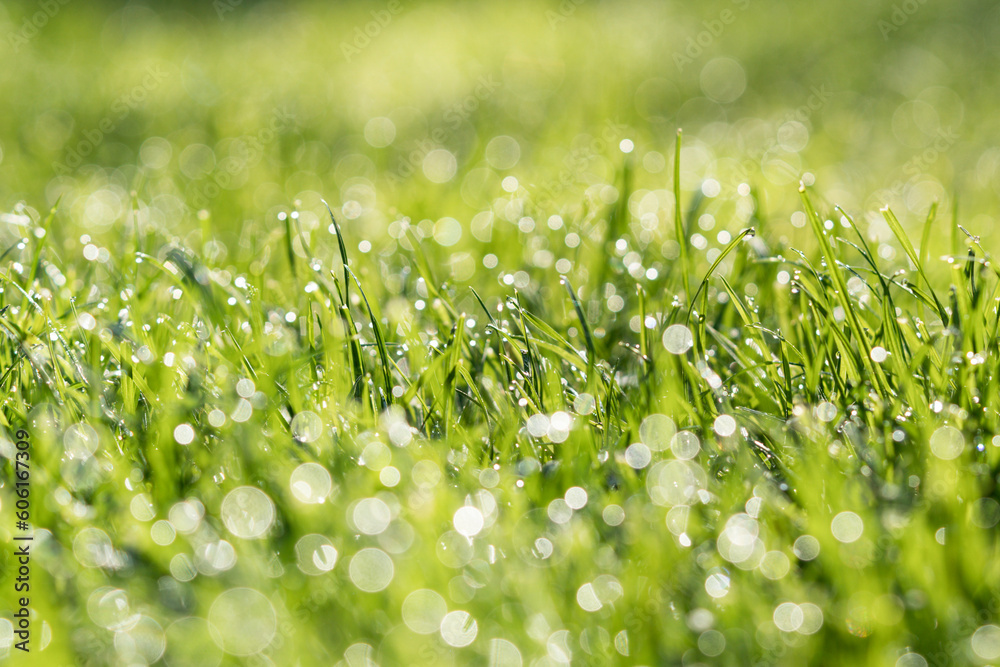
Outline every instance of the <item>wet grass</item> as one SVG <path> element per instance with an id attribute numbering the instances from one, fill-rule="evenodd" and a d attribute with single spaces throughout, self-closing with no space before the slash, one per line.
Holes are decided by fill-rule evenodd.
<path id="1" fill-rule="evenodd" d="M 69 2 L 11 57 L 3 76 L 13 94 L 0 124 L 0 653 L 14 664 L 73 665 L 768 665 L 985 665 L 1000 659 L 1000 423 L 1000 275 L 991 255 L 1000 157 L 988 138 L 995 133 L 995 7 L 924 4 L 887 36 L 878 27 L 893 9 L 857 1 L 789 10 L 783 3 L 749 2 L 692 64 L 677 68 L 675 56 L 733 2 L 681 7 L 665 3 L 563 3 L 553 15 L 533 3 L 484 3 L 458 11 L 407 2 L 349 62 L 338 44 L 374 19 L 367 6 L 246 2 L 162 12 L 134 3 L 121 13 Z M 13 463 L 20 428 L 31 434 L 32 656 L 13 649 L 15 493 Z M 0 9 L 0 33 L 20 30 L 20 5 Z M 830 36 L 852 35 L 849 55 Z"/>
<path id="2" fill-rule="evenodd" d="M 907 652 L 967 662 L 995 651 L 998 503 L 997 270 L 974 236 L 961 234 L 961 252 L 939 257 L 925 245 L 957 222 L 928 215 L 920 251 L 890 210 L 882 211 L 903 253 L 895 263 L 878 258 L 846 211 L 816 206 L 804 185 L 800 195 L 815 241 L 806 252 L 765 241 L 749 227 L 708 257 L 677 238 L 678 261 L 665 266 L 660 250 L 626 232 L 614 239 L 591 233 L 568 275 L 535 267 L 520 289 L 503 278 L 522 268 L 498 266 L 475 288 L 439 278 L 421 227 L 407 224 L 393 253 L 356 253 L 364 234 L 339 225 L 337 208 L 311 212 L 330 224 L 302 229 L 303 211 L 291 209 L 223 261 L 139 220 L 113 251 L 54 239 L 51 220 L 23 219 L 24 238 L 6 250 L 2 347 L 5 428 L 32 432 L 37 624 L 54 664 L 165 659 L 177 665 L 200 653 L 212 665 L 262 651 L 278 664 L 328 664 L 366 654 L 381 664 L 561 663 L 661 664 L 679 659 L 725 664 L 924 664 Z M 614 204 L 549 231 L 550 243 L 616 209 Z M 605 285 L 569 280 L 578 267 L 600 270 Z M 697 212 L 675 207 L 675 234 Z"/>

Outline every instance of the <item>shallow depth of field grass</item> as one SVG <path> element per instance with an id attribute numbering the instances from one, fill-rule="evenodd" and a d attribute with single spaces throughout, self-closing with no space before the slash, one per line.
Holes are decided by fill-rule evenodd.
<path id="1" fill-rule="evenodd" d="M 872 665 L 985 665 L 1000 659 L 1000 430 L 997 235 L 996 9 L 992 3 L 846 3 L 798 7 L 760 0 L 702 3 L 284 4 L 223 1 L 203 4 L 9 3 L 2 9 L 4 114 L 0 115 L 0 456 L 0 652 L 14 664 L 63 665 Z M 19 428 L 31 433 L 32 654 L 14 649 L 14 444 Z"/>

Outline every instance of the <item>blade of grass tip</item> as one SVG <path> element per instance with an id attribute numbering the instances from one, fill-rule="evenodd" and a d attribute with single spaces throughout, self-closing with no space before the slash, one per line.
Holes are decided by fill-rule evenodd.
<path id="1" fill-rule="evenodd" d="M 860 241 L 861 247 L 855 246 L 865 260 L 871 267 L 879 281 L 882 291 L 883 297 L 881 306 L 883 313 L 882 321 L 886 331 L 886 339 L 889 344 L 890 352 L 903 362 L 908 356 L 906 346 L 895 313 L 895 307 L 890 290 L 889 283 L 879 271 L 875 257 L 852 217 L 843 209 L 839 206 L 835 208 L 846 219 Z"/>
<path id="2" fill-rule="evenodd" d="M 605 392 L 603 430 L 603 441 L 602 448 L 606 451 L 610 451 L 610 427 L 612 416 L 612 394 L 611 379 L 605 380 Z"/>
<path id="3" fill-rule="evenodd" d="M 870 357 L 871 344 L 861 325 L 850 299 L 848 288 L 842 274 L 837 269 L 837 259 L 830 241 L 806 191 L 805 184 L 800 182 L 799 190 L 807 217 L 819 242 L 829 270 L 829 274 L 834 284 L 834 290 L 852 334 L 858 346 L 858 356 L 868 375 L 874 379 L 876 392 L 884 399 L 889 398 L 892 393 L 880 366 L 875 364 Z"/>
<path id="4" fill-rule="evenodd" d="M 788 419 L 790 415 L 789 408 L 793 401 L 793 391 L 792 384 L 791 367 L 787 357 L 786 346 L 786 342 L 783 338 L 779 338 L 779 351 L 781 359 L 782 374 L 784 378 L 784 392 L 785 390 L 784 402 L 785 418 Z"/>
<path id="5" fill-rule="evenodd" d="M 581 305 L 568 279 L 563 277 L 560 281 L 566 289 L 570 297 L 583 332 L 585 343 L 588 353 L 588 361 L 592 362 L 594 360 L 595 350 L 591 331 Z"/>
<path id="6" fill-rule="evenodd" d="M 444 399 L 445 409 L 444 421 L 445 429 L 445 438 L 449 439 L 452 428 L 452 421 L 456 407 L 456 396 L 458 389 L 458 381 L 460 374 L 462 359 L 462 348 L 466 317 L 463 312 L 456 321 L 452 338 L 447 354 L 445 381 L 445 395 Z"/>
<path id="7" fill-rule="evenodd" d="M 988 303 L 993 305 L 993 323 L 989 338 L 989 341 L 993 341 L 993 345 L 990 347 L 995 347 L 1000 326 L 1000 308 L 996 305 L 1000 299 L 1000 280 L 995 285 L 992 294 Z"/>
<path id="8" fill-rule="evenodd" d="M 133 240 L 133 245 L 131 257 L 132 261 L 131 279 L 133 284 L 138 285 L 138 277 L 140 270 L 140 262 L 136 261 L 140 253 L 145 250 L 140 229 L 141 227 L 139 220 L 139 207 L 138 192 L 133 190 L 131 194 L 131 217 Z"/>
<path id="9" fill-rule="evenodd" d="M 740 243 L 745 238 L 752 238 L 755 234 L 755 227 L 746 228 L 728 244 L 712 264 L 691 300 L 688 311 L 686 321 L 689 325 L 697 297 L 702 293 L 715 270 L 722 262 Z M 703 311 L 707 309 L 707 293 L 703 307 Z"/>
<path id="10" fill-rule="evenodd" d="M 363 358 L 361 354 L 360 344 L 357 339 L 357 331 L 350 310 L 349 283 L 349 261 L 344 237 L 330 206 L 325 199 L 321 199 L 328 212 L 336 234 L 343 267 L 344 280 L 342 294 L 340 287 L 340 282 L 331 268 L 331 274 L 341 299 L 342 305 L 340 311 L 340 316 L 348 337 L 351 354 L 351 365 L 355 380 L 352 393 L 356 399 L 360 399 L 363 388 L 360 380 L 364 374 Z"/>
<path id="11" fill-rule="evenodd" d="M 411 244 L 416 262 L 418 272 L 423 279 L 428 292 L 433 297 L 441 302 L 445 307 L 448 313 L 452 318 L 456 318 L 458 314 L 449 297 L 438 289 L 438 283 L 427 257 L 422 248 L 420 241 L 411 227 L 407 226 L 405 232 Z"/>
<path id="12" fill-rule="evenodd" d="M 55 203 L 46 217 L 42 222 L 39 228 L 43 233 L 39 236 L 36 233 L 36 241 L 30 276 L 27 285 L 30 287 L 34 282 L 40 267 L 42 252 L 48 240 L 48 232 L 62 198 L 62 194 L 60 194 Z"/>
<path id="13" fill-rule="evenodd" d="M 475 403 L 480 407 L 487 423 L 487 430 L 491 433 L 494 427 L 494 422 L 491 415 L 483 394 L 480 391 L 468 370 L 463 366 L 458 366 L 457 369 L 461 377 L 467 384 L 475 399 Z M 493 440 L 491 436 L 490 441 L 490 453 L 491 461 L 495 456 L 495 451 L 493 448 Z"/>
<path id="14" fill-rule="evenodd" d="M 213 324 L 219 331 L 224 327 L 224 314 L 215 297 L 211 281 L 208 277 L 208 273 L 203 263 L 194 253 L 179 246 L 175 246 L 166 252 L 167 259 L 182 273 L 183 294 L 191 301 L 193 307 L 200 311 L 203 317 Z"/>
<path id="15" fill-rule="evenodd" d="M 582 307 L 568 279 L 564 276 L 560 281 L 566 289 L 569 295 L 584 335 L 585 344 L 587 348 L 587 362 L 588 366 L 587 379 L 589 387 L 594 375 L 594 366 L 596 363 L 596 354 L 592 334 Z"/>
<path id="16" fill-rule="evenodd" d="M 387 347 L 381 330 L 381 326 L 376 317 L 372 309 L 361 284 L 354 272 L 348 269 L 349 274 L 353 277 L 368 311 L 376 342 L 377 349 L 381 364 L 382 370 L 384 390 L 386 395 L 385 399 L 390 405 L 393 403 L 391 369 Z"/>
<path id="17" fill-rule="evenodd" d="M 926 265 L 929 261 L 930 257 L 930 240 L 933 223 L 936 218 L 936 214 L 938 207 L 938 202 L 934 201 L 929 208 L 928 213 L 923 226 L 921 238 L 920 255 L 921 262 Z"/>
<path id="18" fill-rule="evenodd" d="M 10 364 L 0 378 L 0 387 L 5 387 L 6 380 L 11 373 L 18 368 L 22 360 L 27 359 L 27 353 L 21 348 L 14 349 L 14 357 Z M 5 389 L 12 394 L 14 393 L 14 387 L 9 387 Z"/>
<path id="19" fill-rule="evenodd" d="M 900 223 L 890 208 L 886 206 L 881 209 L 881 213 L 900 243 L 908 257 L 917 270 L 918 274 L 923 280 L 936 305 L 939 317 L 947 324 L 948 318 L 947 311 L 938 298 L 924 270 L 924 266 Z"/>
<path id="20" fill-rule="evenodd" d="M 529 311 L 524 310 L 523 315 L 527 320 L 540 334 L 557 343 L 570 352 L 575 353 L 582 361 L 585 357 L 580 354 L 578 350 L 546 322 L 541 318 L 534 315 Z M 539 341 L 539 337 L 533 337 L 532 340 L 536 345 Z"/>
<path id="21" fill-rule="evenodd" d="M 347 337 L 352 369 L 356 382 L 362 378 L 365 372 L 360 342 L 358 338 L 358 331 L 350 308 L 344 301 L 344 296 L 340 287 L 340 282 L 335 273 L 331 269 L 331 276 L 342 302 L 338 310 L 341 321 Z M 356 383 L 354 393 L 356 398 L 360 398 L 360 385 Z"/>
<path id="22" fill-rule="evenodd" d="M 258 380 L 258 375 L 256 370 L 250 360 L 245 353 L 242 347 L 239 343 L 229 327 L 227 327 L 224 332 L 228 335 L 230 340 L 240 355 L 243 366 L 254 380 Z"/>
<path id="23" fill-rule="evenodd" d="M 306 236 L 298 223 L 300 215 L 297 210 L 287 215 L 286 224 L 286 247 L 293 276 L 295 292 L 299 289 L 297 266 L 298 261 L 295 257 L 293 238 L 298 238 L 307 258 L 314 257 Z M 312 307 L 312 301 L 307 298 L 306 305 L 306 334 L 308 343 L 310 370 L 314 380 L 319 380 L 318 361 L 318 355 L 315 343 L 315 319 Z M 318 275 L 320 274 L 319 265 L 310 261 L 306 264 Z"/>
<path id="24" fill-rule="evenodd" d="M 470 290 L 483 310 L 491 324 L 495 325 L 495 320 L 492 315 L 482 298 L 474 288 L 470 286 Z"/>
<path id="25" fill-rule="evenodd" d="M 682 213 L 680 183 L 680 164 L 682 141 L 682 130 L 678 129 L 675 148 L 674 179 L 673 185 L 675 214 L 674 218 L 676 239 L 679 246 L 680 267 L 682 272 L 682 282 L 686 299 L 690 294 L 689 263 L 688 252 Z"/>
<path id="26" fill-rule="evenodd" d="M 979 287 L 976 283 L 976 258 L 974 248 L 969 248 L 968 253 L 968 259 L 965 270 L 965 275 L 969 285 L 969 290 L 973 303 L 978 302 Z"/>
<path id="27" fill-rule="evenodd" d="M 98 346 L 93 343 L 88 332 L 80 327 L 80 341 L 83 346 L 83 351 L 88 362 L 89 370 L 100 368 L 100 356 Z M 99 409 L 99 394 L 93 390 L 95 383 L 91 383 L 91 378 L 80 368 L 81 375 L 84 379 L 84 383 L 91 391 L 89 392 L 92 400 L 91 404 L 92 408 Z M 71 297 L 70 302 L 70 312 L 72 312 L 73 322 L 80 323 L 80 318 L 76 303 L 76 297 Z"/>
<path id="28" fill-rule="evenodd" d="M 328 203 L 323 198 L 322 202 L 327 209 L 336 233 L 344 271 L 344 289 L 343 300 L 345 305 L 349 306 L 349 263 L 347 251 L 343 235 L 340 227 Z"/>
<path id="29" fill-rule="evenodd" d="M 519 389 L 523 398 L 529 401 L 529 406 L 532 410 L 539 411 L 535 408 L 537 396 L 534 393 L 534 386 L 528 382 L 522 386 L 515 377 L 511 382 L 510 387 L 513 389 Z M 520 341 L 512 335 L 497 328 L 493 327 L 494 332 L 500 336 L 507 342 L 511 349 L 517 350 L 523 363 L 527 363 L 527 356 L 524 354 L 520 354 Z M 517 362 L 509 356 L 505 354 L 503 356 L 508 364 L 513 368 L 517 368 Z"/>
<path id="30" fill-rule="evenodd" d="M 39 334 L 39 338 L 47 338 L 52 334 L 60 341 L 76 366 L 79 373 L 83 378 L 83 370 L 72 348 L 62 335 L 45 308 L 39 301 L 31 297 L 29 293 L 14 281 L 8 275 L 0 274 L 0 281 L 4 281 L 22 294 L 26 308 L 29 303 L 44 320 L 48 330 L 46 335 Z M 20 341 L 19 344 L 23 346 L 27 335 L 21 331 L 16 338 Z M 28 362 L 33 365 L 33 360 L 29 357 Z M 6 305 L 0 315 L 7 311 Z M 46 383 L 51 385 L 51 381 Z"/>
<path id="31" fill-rule="evenodd" d="M 763 359 L 767 363 L 768 347 L 762 331 L 759 327 L 759 322 L 745 305 L 739 295 L 723 275 L 719 277 L 730 297 L 730 300 L 744 324 L 755 338 Z M 786 374 L 784 383 L 780 382 L 772 363 L 768 363 L 762 368 L 763 372 L 770 379 L 772 386 L 776 388 L 782 385 L 786 385 L 784 395 L 777 395 L 782 401 L 781 407 L 787 418 L 791 401 L 791 386 L 790 371 L 787 367 L 787 361 L 784 350 L 784 340 L 779 337 L 779 349 L 781 353 L 783 370 Z"/>
<path id="32" fill-rule="evenodd" d="M 0 256 L 0 263 L 11 253 L 15 250 L 18 249 L 21 244 L 21 240 L 19 239 L 7 247 L 7 248 Z"/>
<path id="33" fill-rule="evenodd" d="M 649 356 L 650 351 L 648 343 L 648 337 L 645 324 L 647 315 L 646 312 L 645 291 L 640 284 L 636 283 L 636 289 L 640 322 L 639 333 L 640 352 L 644 362 L 648 363 L 652 362 Z"/>
<path id="34" fill-rule="evenodd" d="M 279 220 L 284 223 L 285 231 L 285 245 L 287 258 L 294 282 L 297 286 L 298 280 L 297 264 L 293 244 L 293 229 L 291 216 L 283 211 L 278 214 Z"/>
<path id="35" fill-rule="evenodd" d="M 532 344 L 529 336 L 528 323 L 521 304 L 519 291 L 515 290 L 514 295 L 514 301 L 520 322 L 521 330 L 523 341 L 527 355 L 527 359 L 530 370 L 530 380 L 540 404 L 544 410 L 542 387 L 542 374 L 541 361 L 537 352 Z"/>
<path id="36" fill-rule="evenodd" d="M 491 313 L 480 296 L 475 289 L 470 287 L 470 289 L 489 319 L 490 325 L 493 329 L 497 339 L 497 356 L 505 371 L 507 382 L 507 387 L 511 386 L 513 379 L 513 375 L 509 364 L 507 363 L 505 355 L 502 354 L 503 348 L 503 340 L 499 333 L 499 328 Z"/>
<path id="37" fill-rule="evenodd" d="M 853 218 L 840 206 L 836 206 L 835 210 L 840 213 L 850 226 L 855 233 L 860 243 L 860 248 L 855 247 L 860 251 L 862 256 L 872 269 L 880 283 L 884 294 L 887 299 L 891 298 L 888 285 L 884 277 L 880 272 L 876 263 L 873 255 L 864 237 L 857 226 Z"/>
<path id="38" fill-rule="evenodd" d="M 297 294 L 299 287 L 299 278 L 296 255 L 294 248 L 294 239 L 299 237 L 308 258 L 312 256 L 311 252 L 297 224 L 299 213 L 294 210 L 290 215 L 282 211 L 277 217 L 285 223 L 285 240 L 286 252 L 292 276 L 294 290 Z M 314 320 L 310 303 L 307 301 L 306 329 L 307 343 L 310 352 L 309 356 L 310 372 L 313 379 L 318 380 L 317 360 L 315 346 Z"/>
<path id="39" fill-rule="evenodd" d="M 965 270 L 960 271 L 960 279 L 952 287 L 952 301 L 957 307 L 953 309 L 953 325 L 962 332 L 963 352 L 975 351 L 972 340 L 972 332 L 976 329 L 977 319 L 973 317 L 971 290 L 973 286 L 970 281 L 969 267 L 975 265 L 971 262 L 966 262 Z M 963 277 L 969 284 L 963 285 L 960 281 Z M 961 263 L 957 261 L 952 265 L 957 268 Z"/>

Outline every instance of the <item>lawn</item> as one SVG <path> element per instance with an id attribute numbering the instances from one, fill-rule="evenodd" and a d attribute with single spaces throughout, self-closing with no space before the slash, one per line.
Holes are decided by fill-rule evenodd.
<path id="1" fill-rule="evenodd" d="M 988 1 L 781 3 L 772 0 L 492 2 L 81 2 L 42 0 L 0 6 L 0 256 L 0 655 L 14 665 L 500 665 L 847 665 L 917 667 L 999 664 L 1000 658 L 1000 278 L 994 222 L 1000 193 L 999 8 Z"/>

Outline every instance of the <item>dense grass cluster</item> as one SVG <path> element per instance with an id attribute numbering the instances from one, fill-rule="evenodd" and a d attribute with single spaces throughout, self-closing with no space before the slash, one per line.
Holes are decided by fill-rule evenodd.
<path id="1" fill-rule="evenodd" d="M 329 225 L 303 230 L 304 211 L 289 210 L 266 228 L 252 227 L 227 255 L 206 237 L 199 252 L 133 213 L 118 248 L 97 247 L 84 237 L 52 245 L 52 218 L 18 217 L 24 238 L 7 249 L 3 352 L 6 427 L 33 433 L 35 485 L 51 491 L 36 509 L 36 561 L 47 579 L 35 607 L 50 626 L 52 662 L 154 661 L 164 649 L 167 664 L 215 664 L 226 653 L 280 664 L 372 660 L 382 664 L 664 663 L 683 655 L 686 662 L 797 664 L 820 661 L 889 664 L 908 652 L 965 661 L 999 652 L 995 625 L 997 525 L 997 275 L 976 239 L 954 234 L 950 286 L 924 272 L 936 228 L 932 208 L 918 252 L 889 209 L 883 212 L 912 271 L 876 258 L 855 222 L 840 209 L 818 213 L 802 188 L 803 212 L 819 244 L 810 252 L 766 245 L 749 227 L 708 260 L 688 245 L 701 197 L 652 232 L 678 251 L 672 261 L 616 224 L 623 207 L 597 204 L 571 219 L 548 218 L 545 239 L 564 248 L 572 230 L 589 230 L 571 262 L 590 271 L 589 285 L 576 286 L 553 268 L 504 271 L 473 289 L 443 278 L 419 226 L 402 219 L 398 250 L 366 258 L 335 220 L 343 210 L 311 212 Z"/>
<path id="2" fill-rule="evenodd" d="M 646 665 L 987 665 L 1000 660 L 1000 398 L 1000 274 L 991 257 L 1000 154 L 993 146 L 997 8 L 972 1 L 905 12 L 860 0 L 795 8 L 777 2 L 637 3 L 386 3 L 226 3 L 56 5 L 40 27 L 24 32 L 32 4 L 0 6 L 0 29 L 13 53 L 0 78 L 12 91 L 0 135 L 0 657 L 25 659 L 14 647 L 16 455 L 20 429 L 31 439 L 32 653 L 25 662 L 48 665 Z"/>

